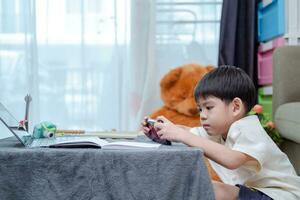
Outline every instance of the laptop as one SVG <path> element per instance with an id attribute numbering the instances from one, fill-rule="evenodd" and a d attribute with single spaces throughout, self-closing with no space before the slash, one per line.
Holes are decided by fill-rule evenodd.
<path id="1" fill-rule="evenodd" d="M 31 97 L 27 95 L 25 98 L 26 104 L 25 120 L 19 122 L 8 110 L 1 102 L 0 105 L 0 120 L 10 131 L 25 147 L 35 148 L 38 147 L 99 147 L 99 144 L 103 144 L 107 142 L 95 136 L 91 137 L 87 137 L 71 136 L 66 136 L 46 138 L 34 138 L 30 132 L 29 134 L 28 125 L 28 116 L 29 104 L 31 100 Z"/>

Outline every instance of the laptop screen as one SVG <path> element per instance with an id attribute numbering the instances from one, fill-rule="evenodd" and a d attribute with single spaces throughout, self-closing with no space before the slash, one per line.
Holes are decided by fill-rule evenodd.
<path id="1" fill-rule="evenodd" d="M 0 119 L 5 126 L 17 137 L 20 141 L 21 142 L 25 145 L 27 141 L 31 136 L 28 132 L 20 130 L 17 129 L 17 128 L 19 124 L 18 120 L 8 111 L 2 103 L 0 103 Z"/>

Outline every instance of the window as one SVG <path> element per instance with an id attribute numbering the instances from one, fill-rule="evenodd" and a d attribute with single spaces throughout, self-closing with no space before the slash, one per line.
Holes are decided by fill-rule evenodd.
<path id="1" fill-rule="evenodd" d="M 222 0 L 192 0 L 188 1 L 182 0 L 176 0 L 172 1 L 168 0 L 157 0 L 157 33 L 156 37 L 158 46 L 158 55 L 164 55 L 159 61 L 161 65 L 168 64 L 174 66 L 184 63 L 196 62 L 202 64 L 217 64 L 217 55 L 221 12 Z M 173 62 L 169 62 L 166 60 L 173 60 Z"/>

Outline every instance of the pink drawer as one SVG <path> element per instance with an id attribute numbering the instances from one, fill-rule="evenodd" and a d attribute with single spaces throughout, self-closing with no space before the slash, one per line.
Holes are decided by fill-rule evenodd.
<path id="1" fill-rule="evenodd" d="M 265 43 L 261 43 L 258 50 L 258 83 L 261 85 L 267 85 L 272 84 L 272 57 L 273 51 L 277 48 L 275 47 L 283 46 L 285 43 L 285 39 L 282 37 L 280 37 Z"/>

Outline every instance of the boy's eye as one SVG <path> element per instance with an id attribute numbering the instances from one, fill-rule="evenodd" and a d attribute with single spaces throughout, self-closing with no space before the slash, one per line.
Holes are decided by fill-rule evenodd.
<path id="1" fill-rule="evenodd" d="M 198 105 L 197 104 L 197 108 L 201 113 L 202 110 L 200 106 Z"/>
<path id="2" fill-rule="evenodd" d="M 214 107 L 212 106 L 207 106 L 206 109 L 208 110 L 210 110 Z"/>

